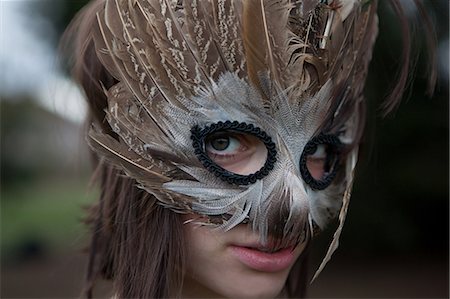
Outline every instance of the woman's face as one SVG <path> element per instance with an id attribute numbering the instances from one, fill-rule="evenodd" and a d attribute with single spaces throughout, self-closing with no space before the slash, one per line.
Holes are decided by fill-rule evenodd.
<path id="1" fill-rule="evenodd" d="M 229 231 L 225 232 L 189 223 L 184 225 L 188 244 L 187 269 L 183 291 L 183 297 L 203 297 L 214 298 L 219 297 L 242 298 L 268 298 L 277 296 L 281 291 L 292 267 L 304 248 L 304 245 L 288 248 L 272 253 L 265 252 L 258 239 L 258 234 L 254 233 L 247 225 L 241 224 Z"/>
<path id="2" fill-rule="evenodd" d="M 270 254 L 259 241 L 259 234 L 253 232 L 249 226 L 241 224 L 227 232 L 217 230 L 189 222 L 190 219 L 199 217 L 195 215 L 188 215 L 183 217 L 187 223 L 184 228 L 188 243 L 187 271 L 183 293 L 183 297 L 204 297 L 213 298 L 217 297 L 246 298 L 267 298 L 277 296 L 281 291 L 292 267 L 302 251 L 304 246 L 292 246 Z M 256 172 L 263 166 L 267 156 L 267 150 L 264 144 L 257 138 L 251 135 L 234 132 L 221 132 L 207 138 L 205 149 L 210 158 L 223 168 L 234 173 L 245 175 Z"/>

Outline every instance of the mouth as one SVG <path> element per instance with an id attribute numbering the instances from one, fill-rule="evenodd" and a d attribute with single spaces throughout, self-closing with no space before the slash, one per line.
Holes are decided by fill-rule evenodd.
<path id="1" fill-rule="evenodd" d="M 255 248 L 251 247 L 247 247 L 247 248 L 260 251 L 266 253 L 272 254 L 280 251 L 285 248 L 283 248 L 275 249 L 267 247 L 259 247 Z"/>
<path id="2" fill-rule="evenodd" d="M 291 246 L 279 249 L 275 251 L 269 247 L 257 245 L 245 246 L 235 245 L 231 245 L 230 248 L 233 255 L 244 265 L 254 270 L 264 272 L 279 272 L 287 269 L 291 267 L 295 261 L 297 256 L 296 257 L 295 247 Z"/>

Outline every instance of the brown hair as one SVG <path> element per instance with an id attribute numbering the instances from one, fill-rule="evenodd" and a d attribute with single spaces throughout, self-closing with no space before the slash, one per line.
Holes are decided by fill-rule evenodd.
<path id="1" fill-rule="evenodd" d="M 120 171 L 104 163 L 93 154 L 93 162 L 96 168 L 95 177 L 100 187 L 100 200 L 90 211 L 88 222 L 91 226 L 92 236 L 86 280 L 85 296 L 92 297 L 95 281 L 100 277 L 113 280 L 113 293 L 121 298 L 154 298 L 179 296 L 182 288 L 185 265 L 184 237 L 182 229 L 183 223 L 179 215 L 159 205 L 153 196 L 138 188 L 136 182 Z M 88 124 L 95 123 L 112 136 L 117 138 L 105 120 L 105 110 L 107 106 L 107 100 L 103 90 L 112 87 L 117 82 L 104 68 L 97 57 L 92 36 L 92 30 L 96 21 L 96 14 L 105 3 L 105 0 L 94 0 L 83 9 L 72 22 L 62 41 L 63 51 L 70 49 L 73 54 L 72 69 L 74 78 L 84 90 L 89 106 Z M 410 38 L 408 25 L 398 0 L 391 0 L 394 9 L 398 14 L 401 20 L 404 42 L 403 63 L 400 70 L 399 81 L 383 105 L 383 111 L 388 114 L 397 107 L 407 82 L 411 55 L 409 50 Z M 308 250 L 306 250 L 293 267 L 286 283 L 283 295 L 296 298 L 304 297 L 307 286 L 307 270 Z M 434 38 L 429 21 L 420 2 L 416 1 L 429 30 L 428 40 L 430 53 L 434 53 Z M 431 74 L 434 74 L 435 59 L 432 58 Z M 435 77 L 431 76 L 429 85 L 434 87 Z"/>
<path id="2" fill-rule="evenodd" d="M 401 63 L 399 68 L 399 72 L 397 80 L 390 93 L 381 105 L 382 115 L 386 116 L 397 109 L 402 99 L 404 91 L 408 87 L 409 79 L 413 76 L 409 73 L 414 60 L 419 54 L 414 52 L 412 45 L 412 29 L 410 28 L 415 22 L 408 22 L 408 20 L 400 0 L 390 0 L 389 3 L 400 21 L 399 21 L 402 38 L 402 44 Z M 413 0 L 416 7 L 419 13 L 420 19 L 423 25 L 423 29 L 425 38 L 428 57 L 428 67 L 427 71 L 429 75 L 427 90 L 428 96 L 432 96 L 437 79 L 436 72 L 437 63 L 435 54 L 437 41 L 435 33 L 433 29 L 433 25 L 421 0 Z"/>
<path id="3" fill-rule="evenodd" d="M 184 238 L 182 230 L 182 221 L 179 215 L 157 204 L 156 199 L 146 192 L 138 188 L 136 182 L 118 170 L 104 163 L 93 154 L 93 161 L 96 169 L 95 178 L 100 186 L 100 198 L 98 204 L 92 208 L 88 219 L 92 232 L 89 260 L 86 278 L 85 295 L 92 298 L 94 283 L 100 277 L 113 280 L 113 291 L 119 298 L 156 298 L 177 296 L 181 290 L 184 268 Z M 73 77 L 84 90 L 89 106 L 88 124 L 94 122 L 115 137 L 115 135 L 105 120 L 105 111 L 108 102 L 102 88 L 109 88 L 117 82 L 103 67 L 96 55 L 91 31 L 96 21 L 96 13 L 106 1 L 96 0 L 85 7 L 72 22 L 63 39 L 63 52 L 70 48 L 75 54 L 73 64 Z"/>

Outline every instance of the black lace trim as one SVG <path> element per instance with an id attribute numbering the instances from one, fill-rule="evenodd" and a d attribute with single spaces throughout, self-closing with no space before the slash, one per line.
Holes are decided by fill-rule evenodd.
<path id="1" fill-rule="evenodd" d="M 339 139 L 336 135 L 325 134 L 321 134 L 311 139 L 306 145 L 301 156 L 300 161 L 300 171 L 304 181 L 313 189 L 318 190 L 323 190 L 329 186 L 336 175 L 339 167 L 339 156 L 342 146 L 342 144 Z M 331 171 L 324 177 L 320 181 L 313 178 L 308 169 L 306 164 L 308 155 L 312 155 L 317 149 L 317 145 L 325 144 L 333 146 L 333 152 L 336 156 L 335 161 L 327 161 L 327 163 L 334 163 L 330 167 Z M 328 160 L 330 158 L 327 154 Z"/>
<path id="2" fill-rule="evenodd" d="M 242 185 L 246 185 L 254 183 L 268 174 L 274 167 L 277 153 L 275 145 L 270 136 L 269 136 L 262 130 L 252 124 L 248 124 L 244 122 L 232 121 L 226 121 L 224 122 L 220 121 L 202 129 L 196 124 L 191 130 L 191 134 L 192 144 L 194 148 L 194 152 L 199 160 L 204 166 L 207 169 L 217 177 L 231 184 Z M 268 151 L 266 161 L 263 167 L 255 173 L 248 175 L 240 175 L 229 171 L 216 164 L 206 153 L 204 149 L 204 142 L 206 137 L 213 133 L 229 130 L 246 133 L 256 136 L 264 143 Z"/>

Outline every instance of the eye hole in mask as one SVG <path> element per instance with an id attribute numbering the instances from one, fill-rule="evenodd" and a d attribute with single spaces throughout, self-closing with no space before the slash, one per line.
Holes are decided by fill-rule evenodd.
<path id="1" fill-rule="evenodd" d="M 224 131 L 215 133 L 205 138 L 205 152 L 211 160 L 224 169 L 230 172 L 241 175 L 249 175 L 258 171 L 263 167 L 266 160 L 268 151 L 264 143 L 254 135 L 229 131 Z"/>
<path id="2" fill-rule="evenodd" d="M 309 141 L 306 145 L 300 159 L 300 172 L 305 182 L 314 190 L 323 190 L 329 186 L 336 175 L 338 169 L 340 152 L 342 147 L 342 144 L 336 135 L 332 135 L 320 134 Z"/>
<path id="3" fill-rule="evenodd" d="M 267 134 L 259 128 L 251 124 L 227 121 L 213 124 L 202 129 L 195 125 L 191 130 L 194 150 L 198 158 L 204 166 L 216 176 L 232 184 L 245 185 L 253 183 L 267 175 L 273 167 L 276 160 L 276 152 L 275 145 Z"/>

